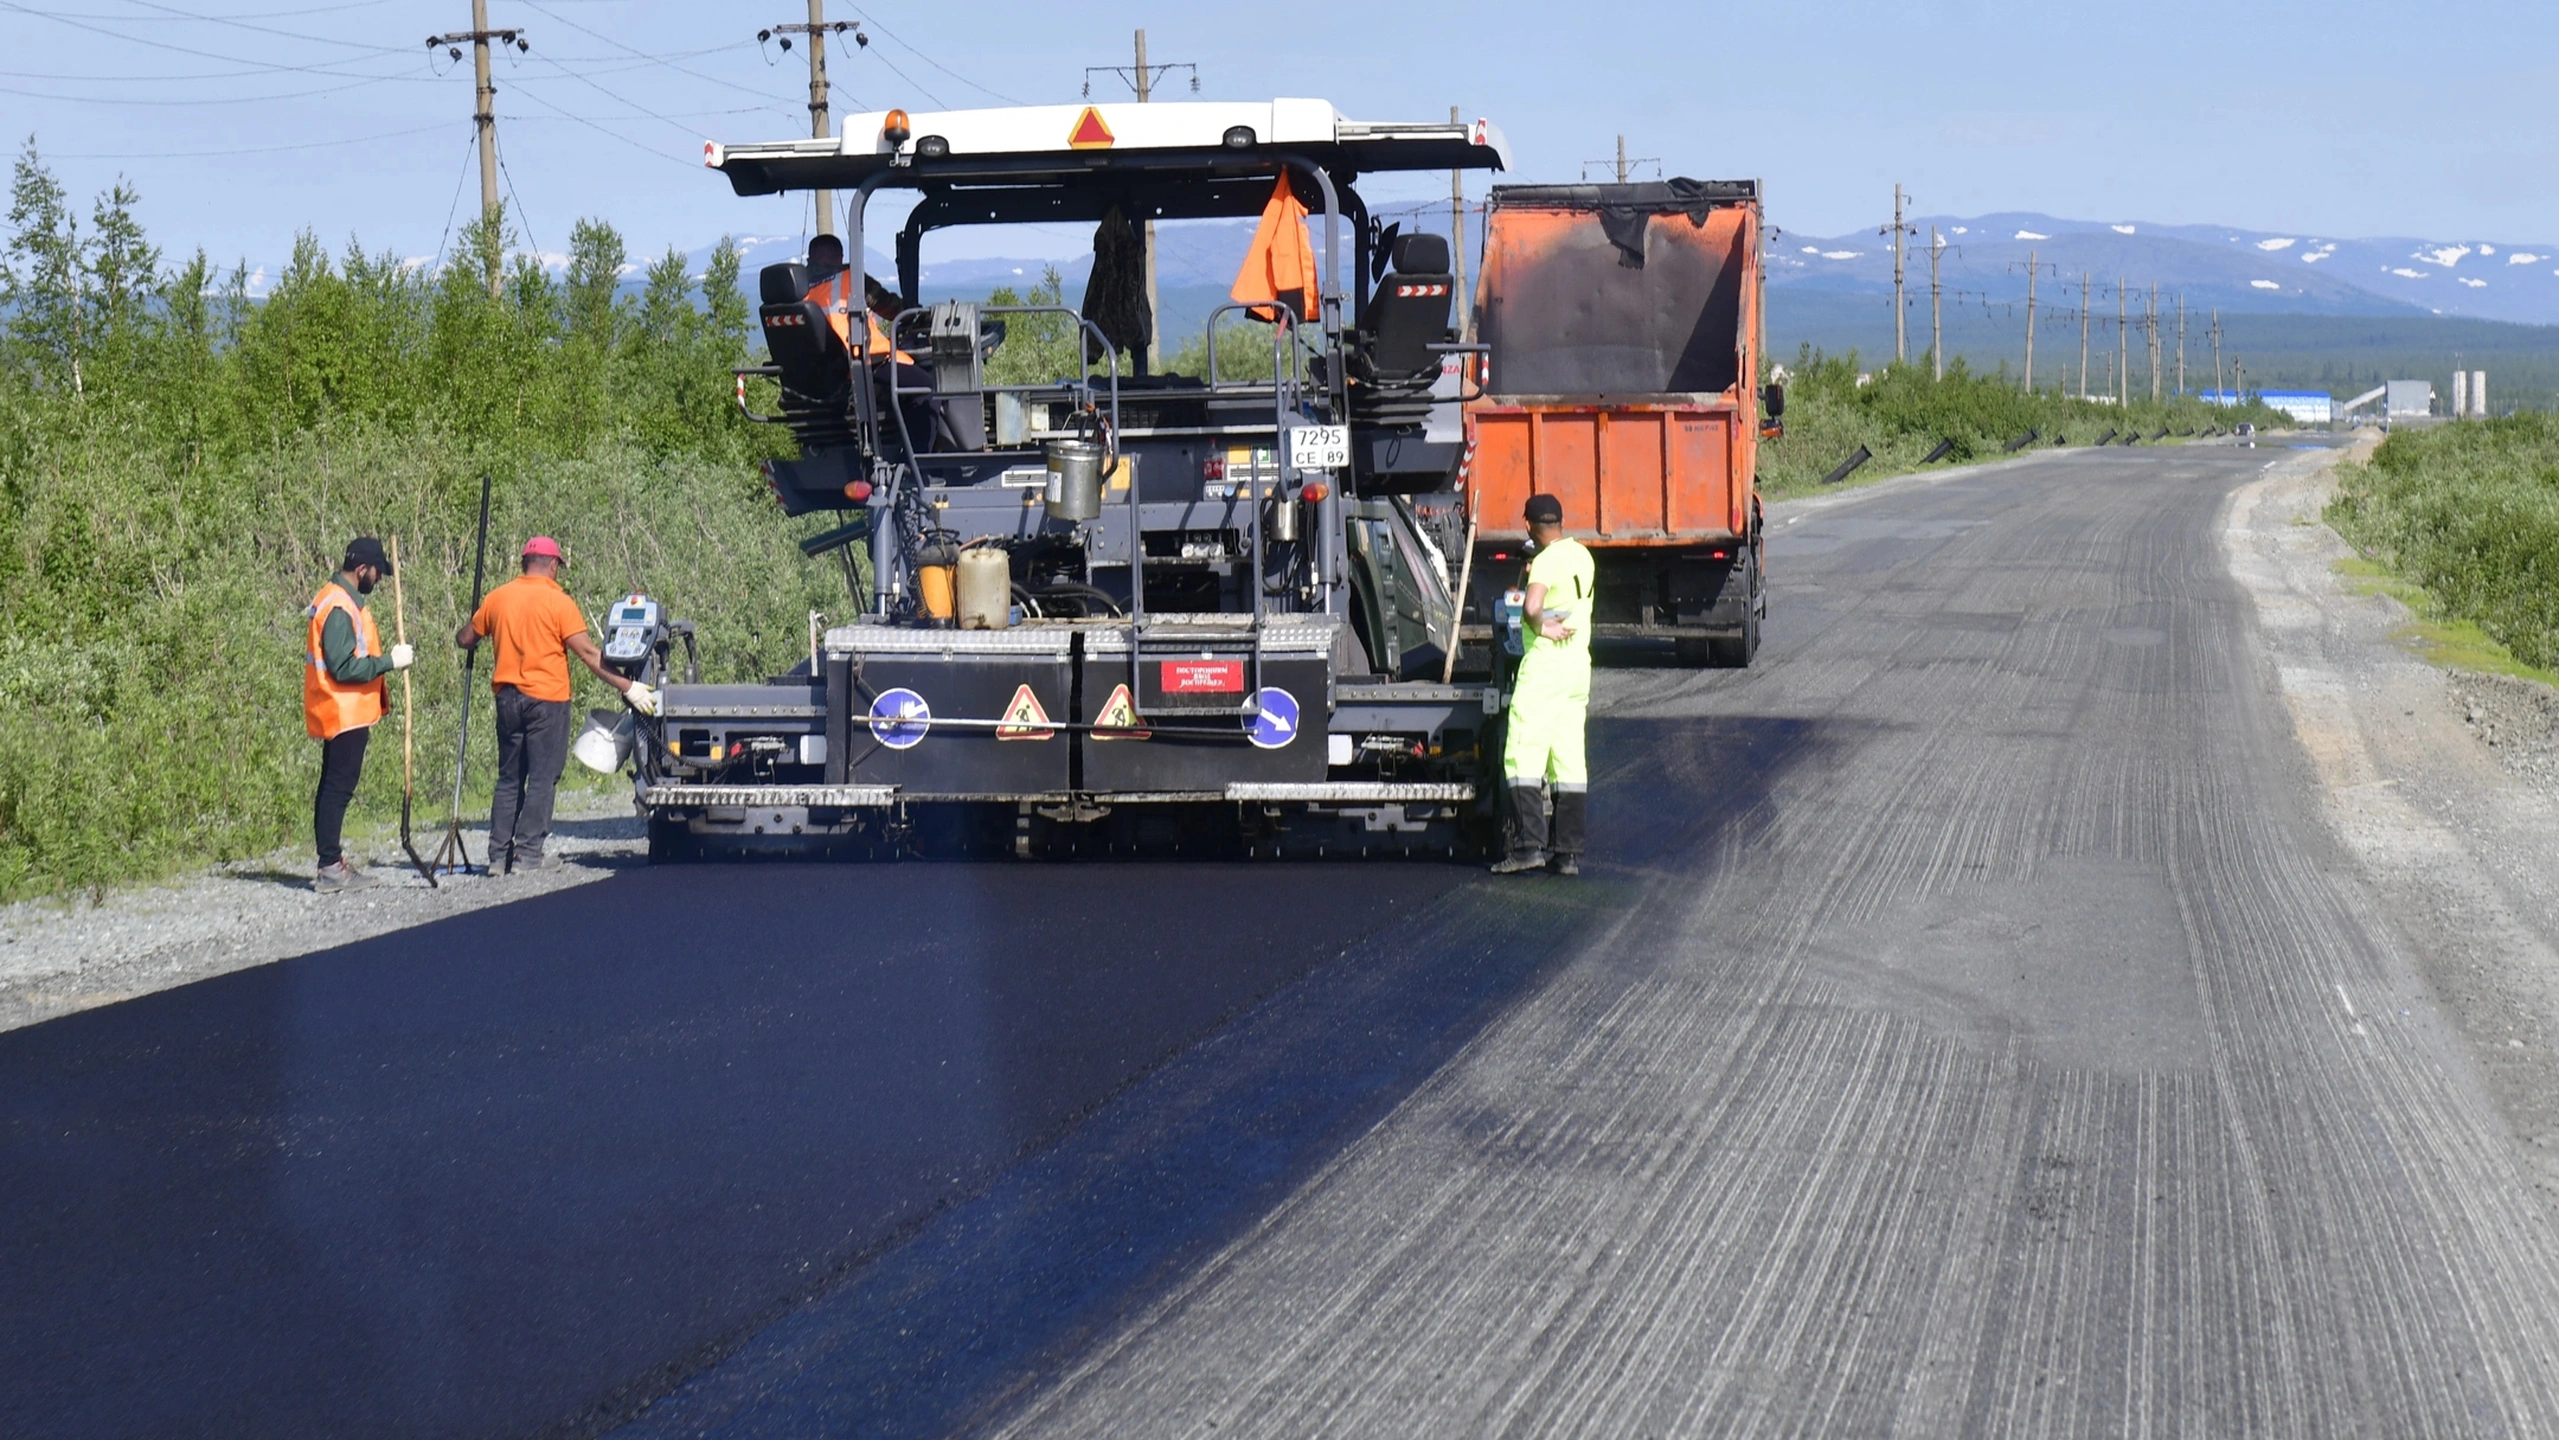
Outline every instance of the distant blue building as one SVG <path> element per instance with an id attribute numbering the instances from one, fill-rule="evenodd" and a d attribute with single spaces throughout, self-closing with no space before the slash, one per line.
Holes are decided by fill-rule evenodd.
<path id="1" fill-rule="evenodd" d="M 2335 419 L 2334 399 L 2329 392 L 2267 390 L 2259 393 L 2256 398 L 2268 407 L 2285 413 L 2300 424 L 2329 424 Z"/>

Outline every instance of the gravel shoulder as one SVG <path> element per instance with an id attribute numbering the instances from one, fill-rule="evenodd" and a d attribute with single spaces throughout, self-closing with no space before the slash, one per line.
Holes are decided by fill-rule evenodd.
<path id="1" fill-rule="evenodd" d="M 169 883 L 109 894 L 101 901 L 50 898 L 0 907 L 0 1031 L 476 910 L 580 885 L 646 861 L 645 829 L 625 804 L 606 796 L 564 795 L 548 849 L 567 863 L 548 871 L 501 877 L 445 877 L 432 889 L 407 863 L 391 833 L 348 844 L 359 865 L 382 877 L 380 887 L 348 895 L 315 895 L 307 844 Z M 486 826 L 464 827 L 472 856 L 485 855 Z"/>
<path id="2" fill-rule="evenodd" d="M 2319 777 L 2327 820 L 2388 902 L 2390 920 L 2455 1024 L 2521 1146 L 2544 1203 L 2559 1213 L 2559 692 L 2525 679 L 2443 669 L 2414 653 L 2407 639 L 2417 618 L 2402 604 L 2339 573 L 2354 551 L 2319 519 L 2334 489 L 2334 455 L 2275 461 L 2264 477 L 2234 493 L 2225 516 L 2224 554 L 2257 609 L 2269 672 Z"/>

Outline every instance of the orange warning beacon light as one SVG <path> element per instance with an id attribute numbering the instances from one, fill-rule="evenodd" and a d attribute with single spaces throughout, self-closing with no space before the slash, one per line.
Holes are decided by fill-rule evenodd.
<path id="1" fill-rule="evenodd" d="M 1099 114 L 1097 107 L 1088 104 L 1082 110 L 1070 131 L 1067 144 L 1073 149 L 1106 148 L 1114 144 L 1115 136 Z"/>
<path id="2" fill-rule="evenodd" d="M 881 138 L 893 148 L 904 145 L 911 135 L 911 128 L 908 113 L 901 109 L 893 109 L 887 112 L 881 132 Z"/>

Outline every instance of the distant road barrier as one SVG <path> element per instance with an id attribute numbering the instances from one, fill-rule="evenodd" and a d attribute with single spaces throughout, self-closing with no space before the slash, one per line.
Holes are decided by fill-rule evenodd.
<path id="1" fill-rule="evenodd" d="M 2027 432 L 2004 446 L 2003 453 L 2014 453 L 2036 443 L 2040 438 L 2038 430 L 2031 427 Z"/>
<path id="2" fill-rule="evenodd" d="M 1870 449 L 1862 444 L 1837 467 L 1826 475 L 1821 483 L 1827 485 L 1841 482 L 1873 458 Z"/>

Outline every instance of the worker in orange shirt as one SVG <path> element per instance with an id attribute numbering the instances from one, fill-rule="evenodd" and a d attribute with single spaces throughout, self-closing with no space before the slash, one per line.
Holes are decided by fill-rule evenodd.
<path id="1" fill-rule="evenodd" d="M 490 591 L 475 614 L 455 633 L 456 646 L 470 651 L 485 637 L 494 637 L 498 649 L 493 672 L 498 760 L 488 846 L 491 873 L 546 869 L 544 854 L 556 789 L 569 750 L 571 689 L 567 658 L 573 655 L 640 714 L 656 715 L 659 701 L 653 688 L 606 669 L 582 610 L 557 582 L 564 555 L 555 539 L 537 535 L 522 547 L 520 576 Z"/>

